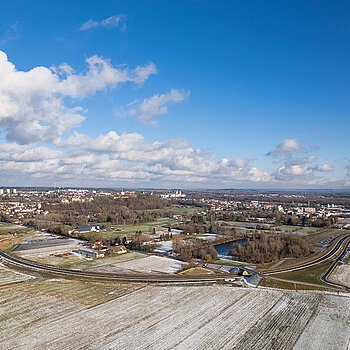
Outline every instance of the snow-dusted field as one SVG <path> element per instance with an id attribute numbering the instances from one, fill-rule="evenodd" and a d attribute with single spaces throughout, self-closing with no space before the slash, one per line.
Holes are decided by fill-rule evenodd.
<path id="1" fill-rule="evenodd" d="M 244 339 L 237 345 L 237 349 L 288 349 L 292 347 L 309 320 L 320 298 L 320 295 L 310 294 L 298 294 L 288 294 L 282 298 L 268 314 L 254 327 L 249 331 Z"/>
<path id="2" fill-rule="evenodd" d="M 0 264 L 0 286 L 2 286 L 11 283 L 20 282 L 29 280 L 33 279 L 33 277 L 25 274 L 20 273 L 16 271 L 10 269 Z"/>
<path id="3" fill-rule="evenodd" d="M 72 315 L 77 315 L 84 310 L 94 306 L 100 303 L 104 303 L 136 290 L 142 287 L 141 285 L 123 284 L 106 284 L 98 282 L 72 281 L 60 279 L 53 279 L 44 281 L 28 282 L 10 286 L 0 289 L 0 350 L 16 349 L 16 346 L 12 344 L 16 337 L 21 336 L 24 330 L 28 330 L 32 335 L 36 333 L 36 328 L 45 325 L 49 325 L 55 320 L 68 318 Z M 24 343 L 20 345 L 22 349 L 34 349 Z M 49 333 L 45 337 L 50 337 Z"/>
<path id="4" fill-rule="evenodd" d="M 263 289 L 250 289 L 219 285 L 207 286 L 132 286 L 107 283 L 90 285 L 86 282 L 53 280 L 33 283 L 26 292 L 25 284 L 13 286 L 8 293 L 0 296 L 0 349 L 177 349 L 293 349 L 348 349 L 350 329 L 350 297 L 310 292 L 286 292 Z"/>
<path id="5" fill-rule="evenodd" d="M 330 280 L 336 283 L 339 283 L 346 286 L 350 287 L 350 264 L 345 264 L 337 266 L 330 276 Z"/>
<path id="6" fill-rule="evenodd" d="M 115 267 L 117 269 L 130 270 L 145 273 L 174 273 L 180 269 L 186 264 L 182 262 L 177 260 L 164 257 L 154 256 L 147 256 L 147 257 L 139 259 L 118 263 L 111 265 L 111 268 Z"/>
<path id="7" fill-rule="evenodd" d="M 321 301 L 314 316 L 296 344 L 295 349 L 300 350 L 307 350 L 320 349 L 324 350 L 335 349 L 349 349 L 350 343 L 350 302 L 349 298 L 326 296 Z"/>

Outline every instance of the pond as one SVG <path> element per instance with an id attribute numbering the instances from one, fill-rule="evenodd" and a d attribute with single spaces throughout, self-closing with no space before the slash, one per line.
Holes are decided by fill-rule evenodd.
<path id="1" fill-rule="evenodd" d="M 219 244 L 214 246 L 218 254 L 219 258 L 229 259 L 233 259 L 232 258 L 229 254 L 233 249 L 238 247 L 238 245 L 246 245 L 248 241 L 248 238 L 244 238 L 244 239 L 235 240 L 230 242 Z"/>

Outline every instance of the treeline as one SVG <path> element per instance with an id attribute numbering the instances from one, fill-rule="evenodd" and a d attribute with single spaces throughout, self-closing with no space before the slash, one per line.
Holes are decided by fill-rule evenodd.
<path id="1" fill-rule="evenodd" d="M 257 218 L 264 218 L 266 223 L 273 220 L 275 226 L 284 225 L 288 225 L 308 227 L 331 227 L 334 223 L 334 219 L 331 217 L 316 217 L 303 215 L 287 214 L 282 213 L 276 210 L 259 209 L 245 208 L 241 208 L 239 214 L 232 212 L 225 212 L 216 216 L 216 218 L 225 221 L 250 222 L 256 222 Z"/>
<path id="2" fill-rule="evenodd" d="M 193 198 L 199 200 L 204 197 L 207 198 L 220 200 L 224 197 L 227 201 L 239 201 L 244 202 L 256 200 L 257 201 L 267 202 L 277 204 L 288 204 L 293 205 L 297 203 L 307 204 L 309 200 L 313 206 L 332 203 L 336 205 L 343 205 L 349 207 L 350 205 L 350 194 L 347 192 L 331 192 L 327 191 L 323 192 L 308 192 L 304 191 L 300 192 L 292 191 L 293 192 L 285 191 L 262 191 L 240 190 L 227 190 L 223 191 L 186 191 L 187 194 Z"/>
<path id="3" fill-rule="evenodd" d="M 139 195 L 132 198 L 116 198 L 104 196 L 105 197 L 95 197 L 93 201 L 87 202 L 75 202 L 68 204 L 53 204 L 47 203 L 43 208 L 50 213 L 37 218 L 39 222 L 40 220 L 58 223 L 74 227 L 81 225 L 86 225 L 98 222 L 105 222 L 113 224 L 136 224 L 142 222 L 147 222 L 152 221 L 162 214 L 155 212 L 155 213 L 148 211 L 154 209 L 164 209 L 169 205 L 169 201 L 164 200 L 158 197 L 149 195 Z"/>
<path id="4" fill-rule="evenodd" d="M 313 247 L 308 238 L 292 234 L 285 235 L 283 234 L 269 235 L 262 233 L 256 236 L 251 240 L 248 241 L 246 245 L 240 245 L 235 249 L 232 250 L 231 254 L 234 259 L 254 263 L 267 263 L 279 260 L 285 258 L 296 258 L 308 256 L 313 252 Z"/>
<path id="5" fill-rule="evenodd" d="M 204 261 L 209 261 L 216 260 L 218 256 L 213 244 L 209 242 L 205 241 L 193 240 L 189 240 L 173 239 L 173 252 L 177 254 L 177 257 L 181 260 L 188 262 L 192 261 L 194 259 L 201 259 Z"/>
<path id="6" fill-rule="evenodd" d="M 239 236 L 236 231 L 235 228 L 226 226 L 215 222 L 215 216 L 206 218 L 202 215 L 195 214 L 191 216 L 190 221 L 174 224 L 171 227 L 183 230 L 187 234 L 198 234 L 211 233 L 216 234 L 220 236 L 229 236 L 233 239 L 235 239 Z"/>

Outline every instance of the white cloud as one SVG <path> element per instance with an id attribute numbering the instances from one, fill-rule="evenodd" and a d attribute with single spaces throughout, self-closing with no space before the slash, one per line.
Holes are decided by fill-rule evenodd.
<path id="1" fill-rule="evenodd" d="M 299 165 L 293 165 L 289 166 L 283 166 L 277 169 L 275 176 L 278 180 L 289 180 L 293 179 L 296 177 L 304 176 L 302 177 L 308 176 L 312 174 L 312 169 L 308 167 L 304 167 Z"/>
<path id="2" fill-rule="evenodd" d="M 6 151 L 6 157 L 0 157 L 0 173 L 4 171 L 8 174 L 27 175 L 36 178 L 48 178 L 57 180 L 74 181 L 78 178 L 84 178 L 84 180 L 112 182 L 123 181 L 131 184 L 140 182 L 158 185 L 166 183 L 230 184 L 242 182 L 266 182 L 272 179 L 270 175 L 250 165 L 251 160 L 240 158 L 235 159 L 227 158 L 220 160 L 214 159 L 212 155 L 198 148 L 192 148 L 186 140 L 180 139 L 150 143 L 141 135 L 136 133 L 126 134 L 117 134 L 114 130 L 108 133 L 94 138 L 76 132 L 66 140 L 57 140 L 57 145 L 63 151 L 51 150 L 45 147 L 33 147 L 8 143 L 0 146 L 0 151 Z"/>
<path id="3" fill-rule="evenodd" d="M 332 165 L 328 164 L 321 164 L 313 166 L 302 166 L 306 163 L 301 162 L 300 164 L 289 164 L 287 160 L 285 165 L 278 168 L 273 175 L 277 181 L 288 181 L 292 182 L 314 184 L 318 183 L 320 184 L 323 182 L 330 181 L 330 179 L 315 176 L 314 172 L 331 172 L 335 169 Z"/>
<path id="4" fill-rule="evenodd" d="M 175 183 L 182 186 L 217 187 L 236 186 L 262 184 L 281 186 L 285 184 L 299 186 L 335 186 L 339 185 L 336 180 L 313 175 L 317 171 L 330 171 L 332 166 L 324 164 L 314 166 L 292 165 L 286 165 L 279 167 L 272 175 L 252 165 L 252 160 L 244 158 L 225 158 L 217 160 L 209 153 L 197 148 L 193 148 L 186 140 L 176 139 L 163 142 L 149 142 L 141 135 L 137 133 L 128 133 L 118 134 L 114 130 L 95 138 L 76 132 L 66 140 L 58 139 L 56 145 L 60 150 L 50 148 L 42 146 L 19 145 L 13 142 L 0 145 L 0 176 L 26 177 L 45 179 L 52 182 L 56 181 L 70 185 L 75 183 L 79 186 L 79 179 L 85 184 L 96 185 L 100 181 L 105 185 L 118 185 L 140 186 L 140 184 L 157 187 L 162 186 L 168 186 L 173 187 Z"/>
<path id="5" fill-rule="evenodd" d="M 251 160 L 244 158 L 238 158 L 234 159 L 230 158 L 225 158 L 221 160 L 221 165 L 227 167 L 240 168 L 244 168 L 248 167 Z"/>
<path id="6" fill-rule="evenodd" d="M 312 155 L 308 157 L 298 158 L 288 158 L 286 161 L 286 165 L 290 166 L 291 165 L 301 165 L 309 163 L 311 163 L 317 159 L 317 157 L 313 155 Z"/>
<path id="7" fill-rule="evenodd" d="M 97 56 L 93 56 L 87 59 L 88 72 L 75 74 L 73 69 L 68 64 L 63 64 L 56 68 L 36 67 L 28 71 L 17 71 L 14 65 L 8 61 L 7 56 L 4 52 L 0 51 L 0 127 L 6 134 L 7 140 L 16 141 L 22 144 L 40 142 L 52 142 L 72 128 L 78 126 L 85 118 L 79 106 L 68 107 L 64 101 L 65 97 L 84 98 L 106 88 L 114 88 L 119 84 L 127 82 L 142 83 L 152 74 L 156 73 L 156 68 L 153 63 L 143 66 L 138 66 L 132 70 L 125 66 L 116 68 L 111 65 L 110 61 Z"/>
<path id="8" fill-rule="evenodd" d="M 33 147 L 23 146 L 13 143 L 11 144 L 4 144 L 0 145 L 0 161 L 30 162 L 40 161 L 46 161 L 50 159 L 59 159 L 62 155 L 61 151 L 51 149 L 47 147 L 42 146 L 38 147 Z"/>
<path id="9" fill-rule="evenodd" d="M 157 94 L 145 99 L 141 102 L 135 101 L 128 106 L 137 106 L 124 113 L 120 116 L 135 116 L 139 122 L 146 124 L 157 125 L 156 121 L 152 119 L 154 116 L 166 114 L 168 113 L 168 104 L 173 103 L 178 103 L 182 102 L 189 97 L 191 91 L 186 91 L 188 92 L 172 89 L 170 91 L 164 94 Z"/>
<path id="10" fill-rule="evenodd" d="M 294 158 L 294 153 L 303 149 L 302 143 L 296 139 L 286 139 L 268 154 L 278 157 L 283 157 L 284 164 L 271 174 L 253 166 L 253 160 L 245 158 L 230 158 L 216 159 L 213 155 L 201 149 L 192 147 L 187 140 L 179 139 L 151 143 L 138 133 L 119 133 L 112 131 L 94 138 L 75 131 L 71 137 L 66 138 L 65 134 L 71 129 L 78 126 L 85 118 L 83 109 L 76 104 L 76 100 L 85 98 L 105 89 L 110 89 L 127 82 L 142 83 L 152 74 L 156 73 L 156 66 L 152 63 L 132 69 L 126 66 L 113 66 L 109 60 L 96 56 L 87 59 L 87 72 L 76 72 L 66 63 L 51 68 L 36 67 L 28 71 L 17 71 L 14 65 L 8 61 L 6 54 L 0 51 L 0 130 L 4 132 L 9 142 L 0 144 L 0 178 L 5 179 L 23 179 L 38 178 L 41 185 L 46 181 L 61 181 L 68 185 L 80 185 L 89 183 L 95 186 L 99 180 L 104 186 L 117 183 L 134 185 L 145 184 L 156 187 L 163 185 L 187 184 L 211 187 L 264 183 L 273 184 L 288 183 L 322 185 L 330 183 L 329 179 L 315 176 L 315 172 L 332 172 L 333 166 L 329 164 L 310 165 L 317 157 Z M 182 102 L 188 97 L 190 92 L 172 89 L 167 93 L 156 95 L 142 101 L 133 103 L 128 114 L 137 117 L 139 121 L 153 124 L 155 116 L 167 113 L 169 104 Z M 35 145 L 40 142 L 46 142 L 52 146 Z M 350 164 L 346 168 L 350 177 Z"/>
<path id="11" fill-rule="evenodd" d="M 295 152 L 300 151 L 303 147 L 303 143 L 296 139 L 286 139 L 278 145 L 276 147 L 273 151 L 268 152 L 267 155 L 269 155 L 277 157 L 289 155 Z"/>
<path id="12" fill-rule="evenodd" d="M 323 164 L 309 165 L 317 160 L 317 156 L 311 155 L 306 157 L 294 158 L 294 153 L 304 149 L 303 143 L 296 139 L 287 139 L 277 145 L 275 149 L 267 154 L 276 157 L 283 157 L 284 165 L 279 167 L 276 171 L 271 174 L 273 179 L 279 182 L 285 182 L 294 183 L 300 185 L 302 184 L 307 185 L 323 185 L 327 183 L 334 183 L 334 180 L 328 179 L 324 177 L 316 176 L 314 172 L 332 172 L 335 168 L 329 164 Z"/>
<path id="13" fill-rule="evenodd" d="M 332 172 L 334 170 L 334 166 L 333 166 L 329 164 L 325 163 L 326 164 L 321 164 L 314 167 L 315 172 L 316 171 L 325 172 Z"/>
<path id="14" fill-rule="evenodd" d="M 85 31 L 91 29 L 99 27 L 112 28 L 119 27 L 121 31 L 125 32 L 126 28 L 126 15 L 115 15 L 117 16 L 112 16 L 108 18 L 104 19 L 100 21 L 97 21 L 90 19 L 81 25 L 80 29 L 81 31 Z"/>
<path id="15" fill-rule="evenodd" d="M 128 69 L 130 68 L 124 67 L 116 68 L 111 65 L 110 61 L 96 55 L 86 59 L 88 70 L 86 74 L 69 74 L 66 79 L 62 79 L 57 87 L 57 91 L 63 95 L 69 96 L 75 98 L 83 98 L 103 89 L 109 88 L 113 88 L 119 84 L 127 82 L 142 83 L 148 79 L 149 75 L 156 73 L 156 67 L 153 63 L 143 66 L 138 66 L 133 70 Z"/>

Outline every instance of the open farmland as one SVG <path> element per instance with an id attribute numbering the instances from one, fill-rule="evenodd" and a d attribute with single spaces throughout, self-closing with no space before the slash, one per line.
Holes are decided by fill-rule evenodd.
<path id="1" fill-rule="evenodd" d="M 167 225 L 172 224 L 178 221 L 174 219 L 168 218 L 159 218 L 154 221 L 140 223 L 133 225 L 111 225 L 109 231 L 100 231 L 97 233 L 93 231 L 84 233 L 86 236 L 93 235 L 99 235 L 104 238 L 109 237 L 114 237 L 119 236 L 121 237 L 131 235 L 141 231 L 143 233 L 151 233 L 154 227 L 158 233 L 158 231 L 164 232 L 162 231 L 167 232 L 166 229 L 161 227 L 163 225 Z"/>
<path id="2" fill-rule="evenodd" d="M 195 213 L 201 211 L 201 208 L 192 206 L 184 206 L 172 205 L 170 206 L 165 208 L 159 209 L 139 210 L 138 212 L 168 212 L 172 214 L 174 214 Z"/>
<path id="3" fill-rule="evenodd" d="M 64 266 L 77 270 L 95 270 L 99 271 L 106 268 L 106 272 L 113 272 L 113 266 L 117 266 L 119 262 L 120 263 L 133 260 L 141 259 L 145 257 L 145 254 L 133 251 L 128 251 L 130 252 L 118 255 L 110 256 L 105 256 L 104 258 L 100 258 L 92 260 L 89 260 L 77 257 L 75 257 L 79 259 L 78 263 L 75 262 Z"/>
<path id="4" fill-rule="evenodd" d="M 350 343 L 350 307 L 349 298 L 342 298 L 331 296 L 323 297 L 315 314 L 295 345 L 295 350 L 305 350 L 320 349 L 324 350 L 335 349 L 349 349 Z"/>
<path id="5" fill-rule="evenodd" d="M 134 271 L 138 272 L 147 273 L 167 273 L 172 274 L 184 267 L 187 264 L 181 261 L 164 257 L 155 256 L 146 256 L 132 260 L 121 262 L 117 262 L 113 264 L 109 265 L 105 265 L 97 268 L 88 269 L 92 271 L 109 272 L 121 272 L 125 273 Z"/>
<path id="6" fill-rule="evenodd" d="M 8 284 L 20 282 L 27 281 L 34 278 L 34 277 L 24 274 L 18 272 L 10 269 L 0 264 L 0 287 Z"/>
<path id="7" fill-rule="evenodd" d="M 143 286 L 128 284 L 108 285 L 103 283 L 93 282 L 74 281 L 59 279 L 52 279 L 36 282 L 29 282 L 6 287 L 6 294 L 3 288 L 0 294 L 0 349 L 9 349 L 17 347 L 12 344 L 12 340 L 20 335 L 23 331 L 27 329 L 34 333 L 36 328 L 61 318 L 65 318 L 95 305 L 109 301 L 136 290 Z M 21 348 L 25 349 L 32 348 L 22 343 Z"/>
<path id="8" fill-rule="evenodd" d="M 314 310 L 320 297 L 319 295 L 309 294 L 288 294 L 278 302 L 272 310 L 253 328 L 249 332 L 246 336 L 236 347 L 238 349 L 274 349 L 291 348 L 306 325 Z"/>
<path id="9" fill-rule="evenodd" d="M 336 334 L 336 349 L 347 349 L 349 343 L 350 325 L 349 321 L 350 297 L 308 292 L 284 292 L 275 290 L 238 288 L 227 286 L 141 286 L 113 283 L 93 283 L 63 280 L 48 280 L 40 282 L 23 284 L 11 287 L 5 295 L 1 296 L 2 311 L 0 317 L 0 348 L 9 349 L 75 349 L 79 348 L 94 349 L 269 349 L 291 349 L 296 344 L 297 349 L 334 349 L 332 346 L 325 347 Z"/>
<path id="10" fill-rule="evenodd" d="M 77 249 L 81 247 L 82 241 L 74 239 L 61 237 L 49 234 L 40 233 L 24 239 L 21 242 L 13 251 L 17 255 L 26 259 L 32 260 L 40 263 L 63 267 L 64 267 L 81 262 L 81 258 L 73 254 L 71 250 Z"/>
<path id="11" fill-rule="evenodd" d="M 343 285 L 350 287 L 350 264 L 349 263 L 347 264 L 338 265 L 332 273 L 329 278 L 330 281 Z"/>

